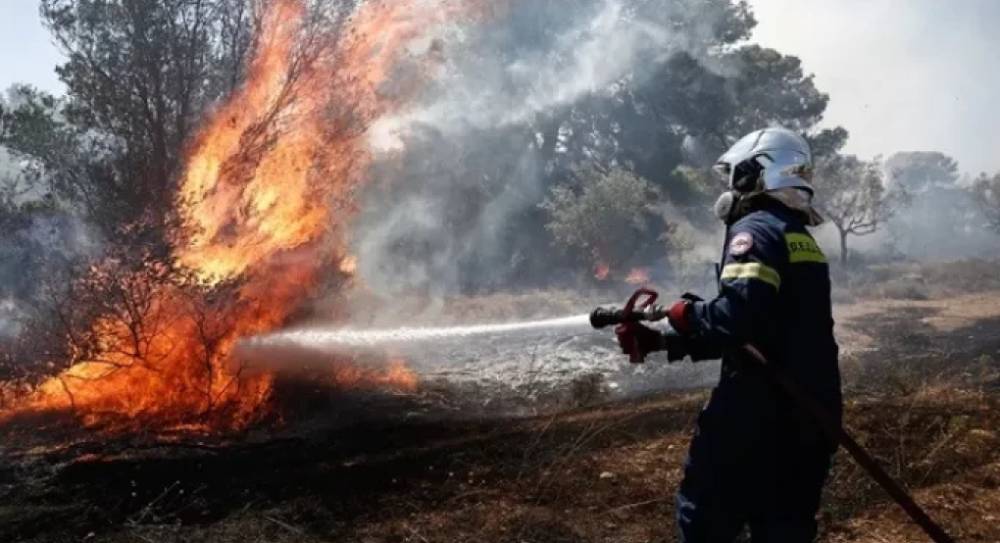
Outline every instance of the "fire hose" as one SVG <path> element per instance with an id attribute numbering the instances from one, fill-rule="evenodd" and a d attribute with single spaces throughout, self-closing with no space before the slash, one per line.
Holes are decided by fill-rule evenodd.
<path id="1" fill-rule="evenodd" d="M 875 460 L 830 414 L 824 406 L 807 393 L 778 367 L 770 363 L 767 359 L 754 345 L 748 343 L 738 347 L 762 368 L 766 377 L 787 394 L 792 400 L 809 414 L 819 426 L 827 438 L 843 447 L 862 468 L 867 472 L 935 543 L 954 543 L 954 541 Z M 634 325 L 640 322 L 661 320 L 667 316 L 666 308 L 654 304 L 659 294 L 651 289 L 642 288 L 636 291 L 622 308 L 598 308 L 591 315 L 591 325 L 598 329 L 613 325 Z M 631 349 L 630 362 L 643 363 L 643 354 L 637 349 Z"/>

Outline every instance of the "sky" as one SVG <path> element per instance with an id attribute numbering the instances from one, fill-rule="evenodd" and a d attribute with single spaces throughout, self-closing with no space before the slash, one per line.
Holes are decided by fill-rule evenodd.
<path id="1" fill-rule="evenodd" d="M 51 92 L 60 93 L 64 92 L 64 87 L 54 72 L 55 66 L 61 62 L 63 57 L 52 43 L 47 30 L 42 26 L 38 12 L 38 2 L 34 0 L 0 0 L 0 91 L 5 91 L 12 83 L 27 82 Z"/>
<path id="2" fill-rule="evenodd" d="M 939 150 L 955 156 L 964 172 L 1000 171 L 1000 106 L 1000 0 L 749 0 L 759 22 L 752 40 L 802 58 L 805 71 L 815 74 L 817 87 L 831 96 L 825 126 L 843 125 L 851 135 L 846 151 L 867 158 L 903 150 Z M 37 2 L 30 0 L 0 0 L 0 90 L 15 82 L 27 82 L 57 94 L 65 90 L 53 71 L 62 58 L 38 18 Z"/>
<path id="3" fill-rule="evenodd" d="M 802 59 L 805 70 L 815 74 L 817 87 L 831 96 L 824 125 L 843 125 L 851 134 L 846 150 L 867 158 L 877 154 L 887 155 L 900 150 L 940 150 L 958 159 L 962 172 L 1000 171 L 1000 39 L 1000 0 L 749 0 L 759 21 L 753 40 Z"/>

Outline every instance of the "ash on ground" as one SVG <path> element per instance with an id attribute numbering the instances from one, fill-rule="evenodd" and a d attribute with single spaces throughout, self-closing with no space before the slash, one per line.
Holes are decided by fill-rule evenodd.
<path id="1" fill-rule="evenodd" d="M 252 347 L 258 360 L 301 360 L 312 358 L 319 360 L 349 359 L 355 362 L 377 359 L 404 360 L 409 370 L 416 374 L 421 383 L 417 393 L 431 411 L 441 409 L 460 414 L 528 415 L 639 396 L 657 391 L 695 388 L 712 384 L 718 378 L 718 362 L 692 363 L 688 361 L 668 364 L 663 353 L 652 353 L 644 364 L 631 364 L 621 352 L 610 330 L 597 331 L 590 329 L 585 320 L 556 319 L 553 326 L 524 323 L 443 328 L 423 328 L 376 331 L 299 331 L 264 339 Z M 372 336 L 384 341 L 371 341 Z"/>

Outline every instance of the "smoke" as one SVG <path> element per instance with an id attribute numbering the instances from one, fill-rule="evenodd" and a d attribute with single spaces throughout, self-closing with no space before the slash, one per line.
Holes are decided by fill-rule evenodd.
<path id="1" fill-rule="evenodd" d="M 370 144 L 377 157 L 373 181 L 359 198 L 361 212 L 353 227 L 352 249 L 358 258 L 358 273 L 366 285 L 382 291 L 420 290 L 432 295 L 554 281 L 557 269 L 566 267 L 547 240 L 539 204 L 560 172 L 554 171 L 570 140 L 592 136 L 568 133 L 557 119 L 572 117 L 574 108 L 585 104 L 599 115 L 615 105 L 616 96 L 641 89 L 663 65 L 680 52 L 711 65 L 711 44 L 724 8 L 692 1 L 626 2 L 619 0 L 551 1 L 547 2 L 514 2 L 510 9 L 499 8 L 480 25 L 443 25 L 412 45 L 416 58 L 437 57 L 431 82 L 393 114 L 379 119 L 370 130 Z M 415 64 L 400 68 L 397 80 L 404 81 L 427 66 Z M 591 141 L 589 147 L 595 149 L 614 142 Z M 411 88 L 402 82 L 386 88 Z"/>
<path id="2" fill-rule="evenodd" d="M 537 114 L 572 104 L 587 94 L 608 92 L 610 85 L 629 75 L 639 76 L 639 63 L 663 63 L 676 51 L 688 49 L 686 35 L 670 32 L 617 1 L 577 2 L 574 10 L 559 2 L 540 5 L 522 3 L 503 20 L 489 27 L 458 29 L 440 34 L 431 42 L 449 57 L 428 99 L 399 114 L 382 118 L 372 129 L 372 145 L 379 150 L 403 148 L 418 126 L 432 128 L 449 137 L 458 137 L 470 129 L 501 128 L 530 122 Z M 562 27 L 540 28 L 539 18 L 548 21 L 561 21 Z"/>
<path id="3" fill-rule="evenodd" d="M 883 243 L 897 253 L 917 261 L 949 261 L 967 258 L 993 258 L 1000 250 L 1000 237 L 988 227 L 975 199 L 975 195 L 965 187 L 960 186 L 930 187 L 913 195 L 912 201 L 887 223 Z"/>
<path id="4" fill-rule="evenodd" d="M 50 187 L 41 164 L 0 145 L 0 250 L 0 338 L 12 337 L 20 331 L 20 322 L 29 308 L 38 303 L 42 289 L 85 259 L 96 255 L 101 243 L 93 228 L 78 215 L 61 208 L 50 194 Z M 0 106 L 13 110 L 28 104 L 31 88 L 14 84 L 0 99 Z M 53 112 L 55 118 L 61 118 L 61 113 Z"/>
<path id="5" fill-rule="evenodd" d="M 63 275 L 82 260 L 96 255 L 100 245 L 97 237 L 87 225 L 76 216 L 52 209 L 31 209 L 18 212 L 6 212 L 3 220 L 5 231 L 0 240 L 0 336 L 14 336 L 20 329 L 19 321 L 32 306 L 37 303 L 44 287 Z"/>

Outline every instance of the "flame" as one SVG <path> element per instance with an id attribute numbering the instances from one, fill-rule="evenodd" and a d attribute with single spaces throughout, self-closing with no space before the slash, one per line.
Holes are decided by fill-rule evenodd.
<path id="1" fill-rule="evenodd" d="M 648 284 L 650 280 L 650 272 L 649 268 L 634 268 L 630 270 L 625 279 L 626 284 L 639 285 Z"/>
<path id="2" fill-rule="evenodd" d="M 404 392 L 411 392 L 417 389 L 419 382 L 418 377 L 409 369 L 402 359 L 391 360 L 385 368 L 378 371 L 371 371 L 357 366 L 347 365 L 336 365 L 331 377 L 334 383 L 340 388 L 366 388 L 377 387 Z"/>
<path id="3" fill-rule="evenodd" d="M 130 323 L 109 316 L 92 324 L 101 346 L 101 359 L 83 359 L 17 400 L 10 413 L 70 410 L 87 426 L 126 424 L 192 429 L 192 420 L 211 427 L 240 428 L 266 416 L 277 377 L 274 373 L 247 371 L 233 351 L 239 338 L 281 328 L 329 275 L 353 273 L 357 261 L 344 250 L 343 227 L 353 210 L 352 195 L 365 178 L 371 160 L 367 132 L 378 119 L 400 107 L 405 88 L 388 97 L 381 89 L 408 50 L 407 44 L 458 14 L 473 13 L 479 2 L 431 2 L 427 0 L 369 1 L 361 4 L 335 38 L 307 25 L 305 0 L 276 0 L 267 3 L 244 84 L 208 117 L 190 145 L 176 198 L 181 227 L 174 233 L 174 258 L 181 267 L 192 271 L 197 281 L 158 283 L 149 287 L 148 313 L 156 318 L 155 332 L 139 338 Z M 334 364 L 330 378 L 340 386 L 375 386 L 413 391 L 418 379 L 400 360 L 378 371 Z M 435 48 L 428 61 L 441 55 Z M 121 280 L 109 272 L 107 281 Z"/>
<path id="4" fill-rule="evenodd" d="M 328 202 L 310 177 L 314 172 L 315 151 L 323 141 L 322 127 L 309 109 L 311 100 L 289 104 L 297 83 L 294 77 L 315 77 L 313 73 L 290 74 L 288 63 L 295 53 L 296 39 L 305 8 L 296 1 L 282 0 L 272 4 L 262 27 L 262 52 L 250 65 L 247 84 L 218 111 L 197 138 L 179 191 L 180 213 L 191 236 L 176 252 L 180 263 L 197 271 L 207 280 L 228 279 L 284 250 L 295 248 L 321 237 L 329 215 Z M 300 66 L 299 70 L 311 72 L 310 66 Z"/>
<path id="5" fill-rule="evenodd" d="M 593 274 L 594 278 L 601 281 L 605 280 L 609 277 L 611 270 L 610 266 L 606 263 L 602 261 L 598 261 L 594 266 L 593 270 Z"/>
<path id="6" fill-rule="evenodd" d="M 353 275 L 356 271 L 357 267 L 357 260 L 356 256 L 351 255 L 345 257 L 340 261 L 339 268 L 344 273 Z"/>

